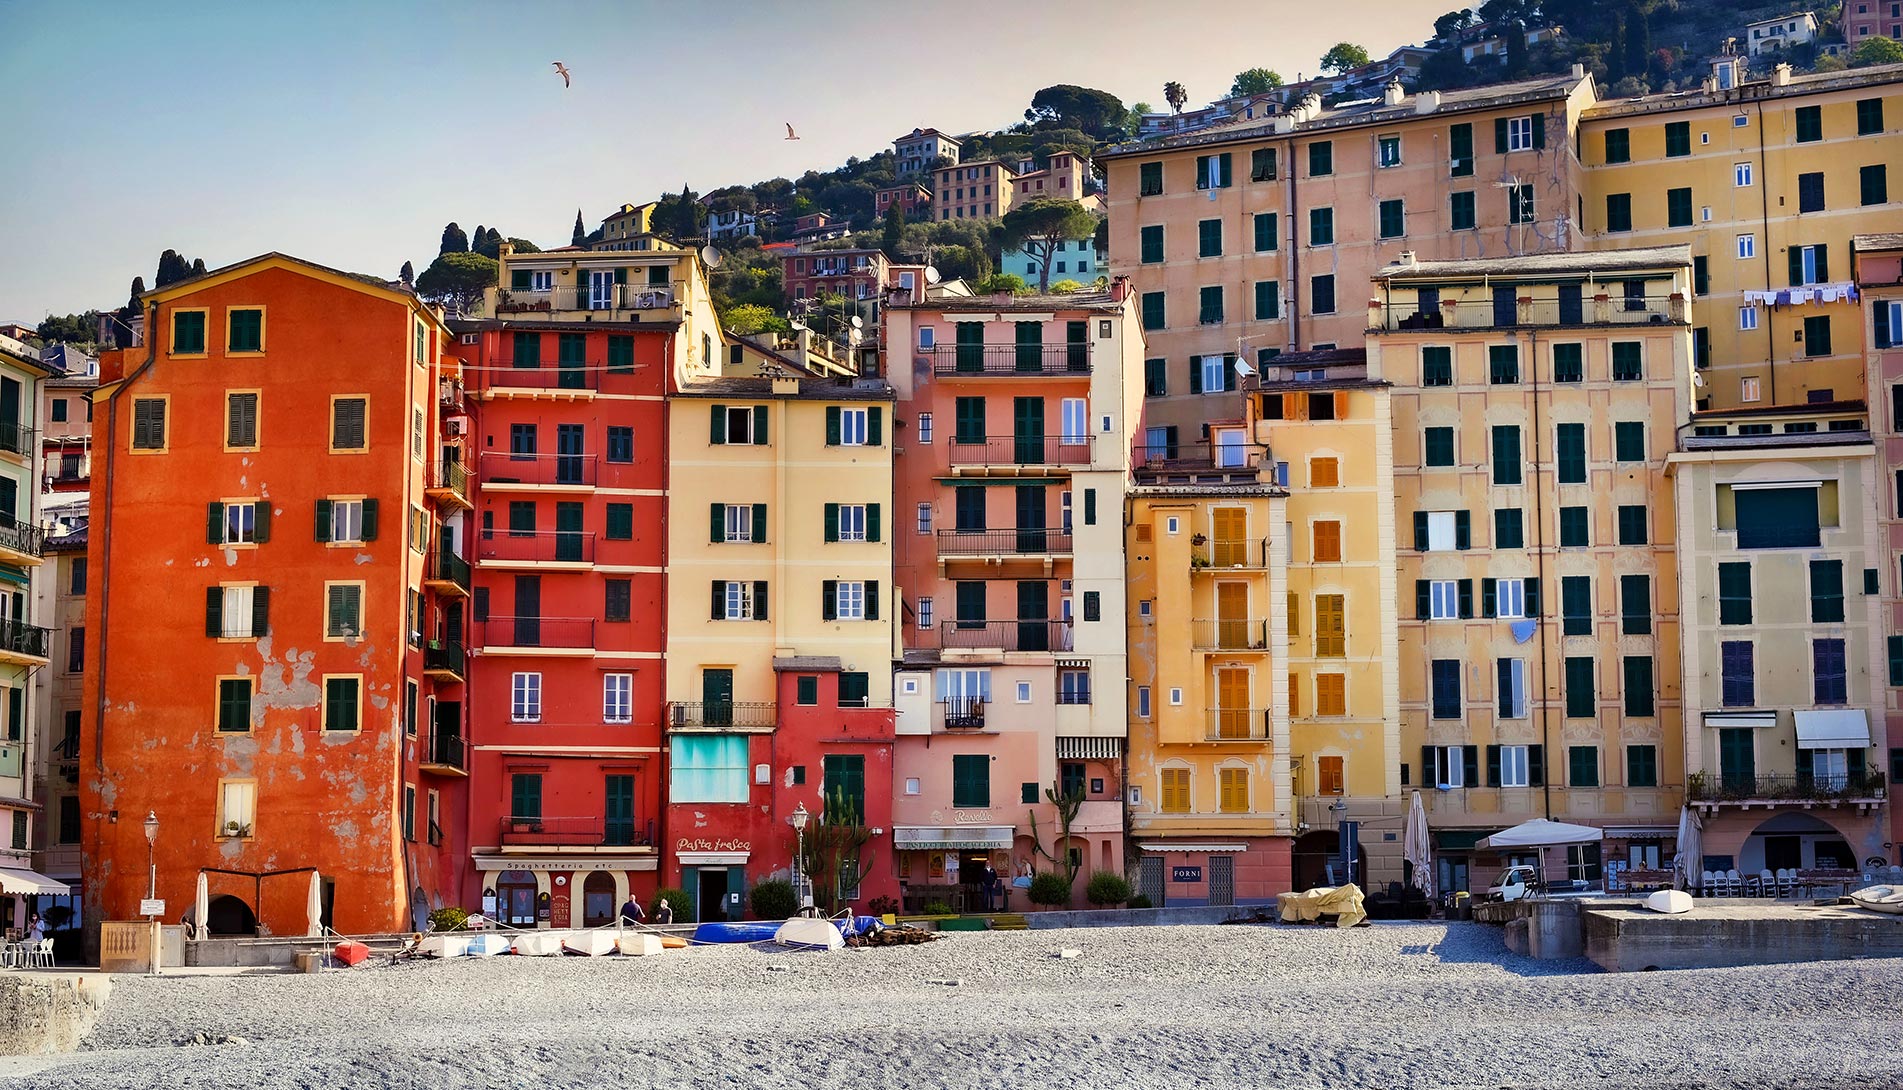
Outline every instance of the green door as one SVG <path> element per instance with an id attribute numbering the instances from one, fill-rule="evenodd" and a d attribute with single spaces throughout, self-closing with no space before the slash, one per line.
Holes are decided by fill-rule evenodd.
<path id="1" fill-rule="evenodd" d="M 1068 321 L 1066 328 L 1066 369 L 1072 372 L 1088 371 L 1088 321 Z"/>
<path id="2" fill-rule="evenodd" d="M 981 581 L 961 581 L 956 584 L 956 618 L 959 629 L 983 629 L 987 620 L 987 605 L 986 584 Z"/>
<path id="3" fill-rule="evenodd" d="M 584 559 L 583 536 L 583 521 L 584 505 L 579 502 L 557 502 L 556 507 L 556 526 L 555 559 L 559 561 L 579 561 Z"/>
<path id="4" fill-rule="evenodd" d="M 1748 792 L 1755 787 L 1755 762 L 1753 728 L 1720 728 L 1719 735 L 1720 774 L 1723 788 L 1728 792 Z"/>
<path id="5" fill-rule="evenodd" d="M 955 325 L 956 347 L 956 371 L 963 373 L 976 373 L 983 371 L 983 345 L 984 327 L 982 322 L 960 322 Z"/>
<path id="6" fill-rule="evenodd" d="M 1044 411 L 1044 400 L 1040 397 L 1016 397 L 1014 401 L 1014 461 L 1018 464 L 1043 464 L 1045 460 Z"/>
<path id="7" fill-rule="evenodd" d="M 634 777 L 630 775 L 614 774 L 605 777 L 604 843 L 613 846 L 625 846 L 635 844 L 634 793 Z"/>
<path id="8" fill-rule="evenodd" d="M 1041 553 L 1046 551 L 1046 498 L 1045 487 L 1040 485 L 1019 485 L 1015 487 L 1016 517 L 1016 551 L 1020 553 Z"/>
<path id="9" fill-rule="evenodd" d="M 559 334 L 558 347 L 558 386 L 563 389 L 584 389 L 586 384 L 585 349 L 585 334 Z"/>
<path id="10" fill-rule="evenodd" d="M 728 726 L 732 725 L 733 703 L 733 670 L 725 668 L 705 668 L 703 672 L 703 723 L 708 726 Z"/>
<path id="11" fill-rule="evenodd" d="M 1025 651 L 1049 651 L 1049 586 L 1044 580 L 1018 582 L 1017 589 L 1018 640 L 1015 649 Z"/>
<path id="12" fill-rule="evenodd" d="M 1014 368 L 1017 372 L 1036 373 L 1042 371 L 1043 351 L 1043 323 L 1034 321 L 1015 322 L 1015 341 Z"/>

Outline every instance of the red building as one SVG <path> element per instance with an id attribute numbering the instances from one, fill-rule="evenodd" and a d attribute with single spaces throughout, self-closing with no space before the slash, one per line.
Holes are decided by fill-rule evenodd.
<path id="1" fill-rule="evenodd" d="M 1903 0 L 1846 0 L 1842 10 L 1843 31 L 1846 44 L 1853 49 L 1862 42 L 1872 37 L 1887 37 L 1893 39 L 1903 39 Z"/>
<path id="2" fill-rule="evenodd" d="M 930 204 L 931 194 L 924 186 L 916 183 L 908 183 L 878 190 L 875 194 L 875 212 L 882 219 L 896 203 L 903 211 L 908 221 L 918 218 L 920 211 Z"/>

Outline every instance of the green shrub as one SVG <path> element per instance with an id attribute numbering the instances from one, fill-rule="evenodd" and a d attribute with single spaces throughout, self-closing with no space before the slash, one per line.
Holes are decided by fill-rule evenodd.
<path id="1" fill-rule="evenodd" d="M 1121 875 L 1111 871 L 1099 871 L 1092 874 L 1087 886 L 1086 897 L 1090 904 L 1100 907 L 1112 906 L 1126 902 L 1131 899 L 1132 890 L 1129 882 Z"/>
<path id="2" fill-rule="evenodd" d="M 459 907 L 448 906 L 434 909 L 429 915 L 429 929 L 433 932 L 465 931 L 469 929 L 467 923 L 470 913 L 465 909 Z"/>
<path id="3" fill-rule="evenodd" d="M 1083 289 L 1083 284 L 1075 279 L 1063 279 L 1051 283 L 1049 289 L 1052 294 L 1066 294 L 1078 292 Z"/>
<path id="4" fill-rule="evenodd" d="M 941 901 L 933 901 L 925 904 L 922 908 L 923 914 L 929 916 L 949 916 L 956 914 L 950 905 Z"/>
<path id="5" fill-rule="evenodd" d="M 673 888 L 666 888 L 658 891 L 649 906 L 649 922 L 653 922 L 658 912 L 660 904 L 664 900 L 669 903 L 673 910 L 673 920 L 676 924 L 689 922 L 693 919 L 694 907 L 692 899 L 684 890 Z"/>
<path id="6" fill-rule="evenodd" d="M 1048 906 L 1058 906 L 1068 904 L 1071 896 L 1071 885 L 1056 873 L 1045 872 L 1034 875 L 1028 894 L 1031 901 L 1036 904 Z"/>
<path id="7" fill-rule="evenodd" d="M 1126 900 L 1125 907 L 1132 909 L 1144 908 L 1145 909 L 1153 907 L 1149 898 L 1145 895 L 1139 893 L 1132 896 Z"/>
<path id="8" fill-rule="evenodd" d="M 798 906 L 797 896 L 791 883 L 784 880 L 767 880 L 754 885 L 750 895 L 750 904 L 755 917 L 762 920 L 782 920 L 790 918 L 796 913 Z"/>

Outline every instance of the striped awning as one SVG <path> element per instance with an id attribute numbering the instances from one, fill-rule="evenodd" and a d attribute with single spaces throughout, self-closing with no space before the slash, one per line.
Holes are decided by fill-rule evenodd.
<path id="1" fill-rule="evenodd" d="M 1111 737 L 1061 737 L 1056 738 L 1056 755 L 1058 759 L 1116 759 L 1122 756 L 1123 739 Z"/>

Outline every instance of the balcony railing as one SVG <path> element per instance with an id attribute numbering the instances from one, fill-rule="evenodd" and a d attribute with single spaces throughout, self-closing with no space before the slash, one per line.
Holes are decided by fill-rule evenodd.
<path id="1" fill-rule="evenodd" d="M 1088 375 L 1091 370 L 1091 344 L 1086 341 L 1055 345 L 1029 344 L 937 345 L 919 350 L 933 360 L 934 374 L 941 376 L 969 375 L 988 376 Z"/>
<path id="2" fill-rule="evenodd" d="M 1069 555 L 1072 551 L 1072 535 L 1068 530 L 1042 528 L 940 530 L 937 537 L 939 555 L 967 557 L 1017 555 Z"/>
<path id="3" fill-rule="evenodd" d="M 949 445 L 950 465 L 955 466 L 1004 466 L 1008 465 L 1061 466 L 1087 465 L 1091 459 L 1092 437 L 1087 435 L 1004 435 L 953 437 Z"/>
<path id="4" fill-rule="evenodd" d="M 41 555 L 46 532 L 44 527 L 2 519 L 0 519 L 0 549 L 37 557 Z"/>
<path id="5" fill-rule="evenodd" d="M 1267 650 L 1269 621 L 1261 619 L 1240 619 L 1236 620 L 1196 620 L 1192 622 L 1193 644 L 1199 650 Z"/>
<path id="6" fill-rule="evenodd" d="M 0 653 L 42 659 L 49 658 L 50 632 L 46 628 L 14 621 L 0 621 Z"/>
<path id="7" fill-rule="evenodd" d="M 444 492 L 465 500 L 468 494 L 469 470 L 459 462 L 438 462 L 431 466 L 427 477 L 426 490 L 436 492 Z"/>
<path id="8" fill-rule="evenodd" d="M 522 361 L 520 365 L 507 355 L 490 362 L 481 384 L 489 390 L 519 389 L 561 391 L 598 391 L 602 369 L 600 360 L 559 362 L 551 360 Z"/>
<path id="9" fill-rule="evenodd" d="M 1424 308 L 1415 302 L 1378 303 L 1370 308 L 1371 324 L 1386 331 L 1501 328 L 1524 326 L 1631 325 L 1678 323 L 1688 321 L 1687 301 L 1681 296 L 1628 296 L 1615 292 L 1571 302 L 1552 298 L 1517 298 L 1511 308 L 1497 307 L 1491 298 L 1443 299 Z"/>
<path id="10" fill-rule="evenodd" d="M 441 731 L 432 731 L 421 764 L 462 772 L 467 772 L 469 747 L 467 740 L 459 732 Z"/>
<path id="11" fill-rule="evenodd" d="M 490 617 L 480 623 L 484 649 L 505 648 L 591 649 L 594 645 L 594 618 L 585 618 L 522 616 Z"/>
<path id="12" fill-rule="evenodd" d="M 432 641 L 424 649 L 424 667 L 427 672 L 448 673 L 460 678 L 465 676 L 466 662 L 465 650 L 459 641 L 452 640 Z"/>
<path id="13" fill-rule="evenodd" d="M 590 454 L 514 454 L 503 452 L 483 452 L 481 466 L 484 485 L 521 484 L 591 486 L 597 482 L 597 456 Z"/>
<path id="14" fill-rule="evenodd" d="M 1270 542 L 1266 539 L 1220 539 L 1200 545 L 1192 545 L 1191 564 L 1194 570 L 1227 571 L 1237 569 L 1262 569 L 1269 566 Z"/>
<path id="15" fill-rule="evenodd" d="M 1260 444 L 1249 442 L 1234 444 L 1199 442 L 1153 444 L 1138 443 L 1132 448 L 1136 468 L 1157 472 L 1193 469 L 1218 469 L 1253 470 L 1266 459 L 1267 449 Z"/>
<path id="16" fill-rule="evenodd" d="M 0 423 L 0 451 L 16 454 L 24 454 L 35 451 L 37 446 L 37 430 L 29 426 L 10 423 Z"/>
<path id="17" fill-rule="evenodd" d="M 79 760 L 80 739 L 77 734 L 64 736 L 55 747 L 56 759 L 62 762 L 70 762 Z"/>
<path id="18" fill-rule="evenodd" d="M 1269 738 L 1270 712 L 1262 709 L 1237 709 L 1213 708 L 1207 710 L 1206 739 L 1214 741 L 1243 740 L 1263 740 Z"/>
<path id="19" fill-rule="evenodd" d="M 655 824 L 652 820 L 605 818 L 598 816 L 540 816 L 512 815 L 500 819 L 499 842 L 506 846 L 626 847 L 653 847 Z"/>
<path id="20" fill-rule="evenodd" d="M 1070 649 L 1071 629 L 1067 622 L 1057 619 L 1035 620 L 949 620 L 940 622 L 940 639 L 942 648 L 975 649 L 992 649 L 1008 651 L 1061 651 Z"/>
<path id="21" fill-rule="evenodd" d="M 712 730 L 747 728 L 771 728 L 777 724 L 776 704 L 769 702 L 706 701 L 702 702 L 671 702 L 669 706 L 669 728 L 677 730 L 707 729 Z"/>
<path id="22" fill-rule="evenodd" d="M 988 701 L 981 697 L 954 697 L 936 702 L 942 728 L 946 730 L 980 730 L 986 726 L 986 710 Z"/>
<path id="23" fill-rule="evenodd" d="M 1717 802 L 1743 802 L 1765 800 L 1828 802 L 1865 802 L 1884 799 L 1886 787 L 1885 776 L 1879 772 L 1867 772 L 1856 775 L 1819 775 L 1808 773 L 1775 775 L 1731 776 L 1700 772 L 1688 776 L 1687 795 L 1694 801 Z"/>
<path id="24" fill-rule="evenodd" d="M 444 583 L 449 584 L 466 594 L 471 588 L 471 568 L 469 562 L 445 549 L 439 549 L 436 553 L 432 554 L 425 578 L 427 582 Z"/>
<path id="25" fill-rule="evenodd" d="M 499 289 L 496 307 L 498 315 L 556 311 L 639 311 L 671 308 L 675 302 L 673 284 L 647 284 L 643 268 L 639 273 L 629 273 L 643 282 L 608 285 L 605 290 L 591 286 L 578 289 L 572 285 L 559 285 L 541 290 Z"/>
<path id="26" fill-rule="evenodd" d="M 570 563 L 593 563 L 595 556 L 595 534 L 583 531 L 538 531 L 528 532 L 506 531 L 485 531 L 478 539 L 478 558 L 484 561 Z"/>

